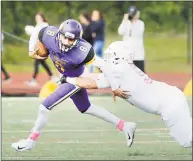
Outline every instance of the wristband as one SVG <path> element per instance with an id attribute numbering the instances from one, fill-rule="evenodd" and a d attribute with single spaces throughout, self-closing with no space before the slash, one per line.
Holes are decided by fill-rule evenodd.
<path id="1" fill-rule="evenodd" d="M 66 78 L 66 82 L 67 82 L 71 84 L 76 85 L 76 77 L 72 78 L 68 77 Z"/>

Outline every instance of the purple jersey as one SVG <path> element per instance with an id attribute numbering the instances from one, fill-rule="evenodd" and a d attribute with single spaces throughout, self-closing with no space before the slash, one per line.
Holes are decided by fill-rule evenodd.
<path id="1" fill-rule="evenodd" d="M 52 60 L 55 66 L 61 74 L 62 74 L 69 77 L 76 77 L 80 76 L 83 72 L 85 68 L 85 65 L 80 65 L 85 59 L 87 56 L 92 46 L 87 42 L 83 39 L 80 39 L 80 41 L 78 45 L 70 50 L 66 52 L 62 52 L 59 47 L 59 42 L 57 39 L 58 28 L 54 26 L 48 26 L 44 31 L 44 32 L 42 36 L 42 42 L 48 50 L 49 52 L 50 57 Z"/>

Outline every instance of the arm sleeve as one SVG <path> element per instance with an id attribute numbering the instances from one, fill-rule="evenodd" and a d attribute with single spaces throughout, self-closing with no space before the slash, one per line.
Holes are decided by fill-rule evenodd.
<path id="1" fill-rule="evenodd" d="M 118 34 L 124 36 L 126 33 L 128 29 L 128 22 L 124 20 L 123 20 L 118 29 Z"/>
<path id="2" fill-rule="evenodd" d="M 113 68 L 111 68 L 107 65 L 106 65 L 102 68 L 102 73 L 103 71 L 104 75 L 109 82 L 110 85 L 112 90 L 115 90 L 119 88 L 120 86 L 119 79 L 118 81 L 119 77 L 112 69 Z"/>
<path id="3" fill-rule="evenodd" d="M 118 89 L 120 85 L 118 80 L 120 76 L 116 75 L 119 74 L 111 69 L 113 68 L 110 68 L 108 64 L 102 59 L 96 56 L 95 57 L 95 58 L 93 62 L 93 65 L 101 70 L 104 74 L 104 76 L 108 81 L 112 89 L 113 90 L 114 90 Z M 100 86 L 97 82 L 97 84 L 100 89 Z"/>
<path id="4" fill-rule="evenodd" d="M 88 54 L 84 61 L 80 64 L 78 65 L 80 66 L 84 64 L 89 64 L 93 62 L 94 61 L 95 53 L 93 47 L 90 48 L 92 49 L 90 49 Z"/>
<path id="5" fill-rule="evenodd" d="M 96 84 L 98 88 L 98 89 L 103 88 L 107 88 L 111 87 L 109 82 L 105 76 L 104 77 L 104 73 L 102 73 L 98 75 L 97 76 L 95 79 Z"/>

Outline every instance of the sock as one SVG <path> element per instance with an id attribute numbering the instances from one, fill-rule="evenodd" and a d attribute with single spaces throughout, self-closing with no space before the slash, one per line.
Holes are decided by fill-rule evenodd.
<path id="1" fill-rule="evenodd" d="M 121 131 L 123 130 L 124 125 L 124 121 L 114 115 L 106 110 L 95 105 L 91 104 L 91 105 L 85 113 L 88 114 L 92 115 L 98 118 L 110 123 L 114 125 Z"/>
<path id="2" fill-rule="evenodd" d="M 31 133 L 28 138 L 29 139 L 36 141 L 38 138 L 41 132 L 45 126 L 47 122 L 48 116 L 48 114 L 49 110 L 41 104 L 39 108 L 39 111 L 37 119 L 33 128 L 32 129 Z"/>

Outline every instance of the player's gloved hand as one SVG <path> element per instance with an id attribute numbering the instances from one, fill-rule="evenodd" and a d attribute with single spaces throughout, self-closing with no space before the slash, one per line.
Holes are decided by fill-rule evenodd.
<path id="1" fill-rule="evenodd" d="M 38 59 L 43 60 L 47 59 L 49 57 L 42 57 L 37 54 L 37 53 L 39 49 L 38 47 L 37 49 L 33 50 L 35 51 L 29 52 L 29 56 L 34 59 Z"/>
<path id="2" fill-rule="evenodd" d="M 29 56 L 33 58 L 36 54 L 37 56 L 37 53 L 39 49 L 40 48 L 35 49 L 34 51 L 30 51 L 29 54 Z"/>
<path id="3" fill-rule="evenodd" d="M 63 75 L 56 83 L 59 84 L 67 83 L 66 78 L 68 78 Z"/>
<path id="4" fill-rule="evenodd" d="M 130 96 L 131 96 L 129 92 L 130 91 L 123 91 L 123 90 L 119 88 L 115 90 L 112 90 L 113 96 L 114 101 L 116 101 L 116 96 L 120 97 L 124 99 L 128 99 L 129 97 Z"/>

